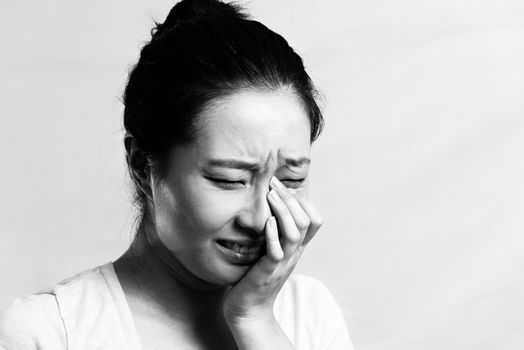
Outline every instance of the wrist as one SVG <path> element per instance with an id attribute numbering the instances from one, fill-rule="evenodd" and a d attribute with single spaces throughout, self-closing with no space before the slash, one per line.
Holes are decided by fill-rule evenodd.
<path id="1" fill-rule="evenodd" d="M 248 314 L 233 314 L 229 313 L 224 315 L 227 323 L 230 327 L 246 328 L 253 327 L 265 327 L 270 326 L 277 322 L 272 310 L 268 311 L 264 311 L 256 312 Z"/>
<path id="2" fill-rule="evenodd" d="M 295 348 L 287 337 L 280 325 L 273 314 L 262 317 L 258 314 L 257 317 L 248 317 L 236 318 L 228 322 L 231 332 L 237 344 L 239 350 L 264 350 L 268 349 L 279 350 L 291 350 Z"/>

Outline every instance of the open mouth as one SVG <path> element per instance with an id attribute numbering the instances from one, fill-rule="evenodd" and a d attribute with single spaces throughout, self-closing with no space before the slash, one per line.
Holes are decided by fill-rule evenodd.
<path id="1" fill-rule="evenodd" d="M 251 254 L 259 252 L 262 248 L 262 244 L 258 242 L 248 243 L 239 243 L 234 241 L 222 240 L 218 240 L 217 242 L 228 249 L 232 250 L 238 253 L 245 254 Z"/>
<path id="2" fill-rule="evenodd" d="M 244 242 L 229 240 L 217 240 L 216 242 L 219 249 L 231 262 L 238 264 L 250 264 L 257 261 L 261 257 L 266 254 L 264 242 L 256 241 Z"/>

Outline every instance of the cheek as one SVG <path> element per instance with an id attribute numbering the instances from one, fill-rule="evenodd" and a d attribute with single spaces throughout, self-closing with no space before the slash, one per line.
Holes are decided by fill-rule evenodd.
<path id="1" fill-rule="evenodd" d="M 303 200 L 308 199 L 309 195 L 309 187 L 307 183 L 305 185 L 299 188 L 295 189 L 293 189 L 289 188 L 292 194 L 298 198 Z"/>
<path id="2" fill-rule="evenodd" d="M 222 197 L 214 193 L 200 189 L 189 194 L 184 202 L 184 208 L 182 208 L 181 212 L 184 216 L 183 220 L 191 227 L 198 227 L 210 233 L 215 232 L 228 223 L 234 216 L 234 211 L 228 207 L 228 203 L 224 201 Z"/>
<path id="3" fill-rule="evenodd" d="M 157 215 L 157 224 L 162 221 L 164 235 L 176 232 L 180 235 L 189 236 L 193 238 L 211 236 L 233 220 L 236 214 L 237 209 L 235 205 L 236 201 L 223 193 L 207 189 L 200 184 L 190 184 L 163 189 L 159 197 L 159 201 L 161 211 L 161 215 Z"/>

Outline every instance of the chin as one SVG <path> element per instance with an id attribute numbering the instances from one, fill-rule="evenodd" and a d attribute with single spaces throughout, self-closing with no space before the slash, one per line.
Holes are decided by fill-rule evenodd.
<path id="1" fill-rule="evenodd" d="M 223 261 L 218 261 L 213 265 L 213 269 L 209 271 L 210 277 L 204 279 L 214 284 L 222 286 L 226 286 L 233 285 L 240 281 L 250 269 L 252 265 L 235 265 L 229 264 Z"/>
<path id="2" fill-rule="evenodd" d="M 212 249 L 206 249 L 198 252 L 198 260 L 200 260 L 199 268 L 194 272 L 200 278 L 210 283 L 220 286 L 226 286 L 233 285 L 239 282 L 259 259 L 249 261 L 245 261 L 233 259 L 215 247 Z"/>

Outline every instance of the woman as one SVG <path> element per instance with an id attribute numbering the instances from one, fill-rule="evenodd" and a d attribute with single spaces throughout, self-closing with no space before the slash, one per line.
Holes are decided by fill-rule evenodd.
<path id="1" fill-rule="evenodd" d="M 136 236 L 128 251 L 117 260 L 81 273 L 62 282 L 50 289 L 15 301 L 5 313 L 0 324 L 0 344 L 10 349 L 352 349 L 342 313 L 328 290 L 319 282 L 309 277 L 291 274 L 304 248 L 321 226 L 321 220 L 307 196 L 311 144 L 321 132 L 322 117 L 315 100 L 315 91 L 299 57 L 283 38 L 258 22 L 251 20 L 236 6 L 215 1 L 184 1 L 174 6 L 163 24 L 158 24 L 150 42 L 143 47 L 139 61 L 130 74 L 124 97 L 125 146 L 129 172 L 133 181 L 140 214 Z"/>

